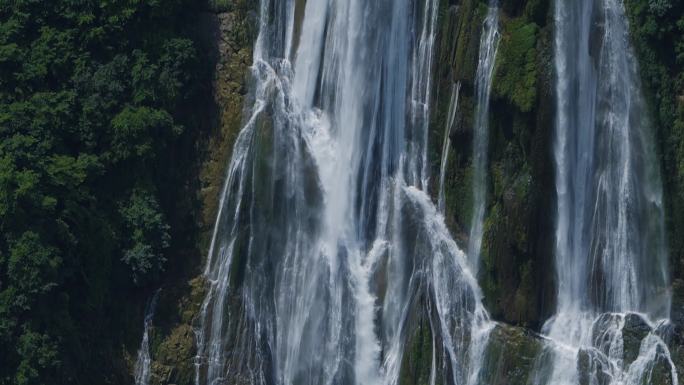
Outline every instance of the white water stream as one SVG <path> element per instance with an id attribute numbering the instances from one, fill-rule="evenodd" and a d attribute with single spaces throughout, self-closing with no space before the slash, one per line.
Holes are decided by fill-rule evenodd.
<path id="1" fill-rule="evenodd" d="M 487 170 L 489 139 L 489 123 L 490 97 L 494 66 L 500 38 L 499 33 L 497 0 L 490 0 L 489 8 L 484 23 L 480 43 L 479 58 L 475 81 L 475 117 L 473 139 L 473 179 L 472 183 L 473 203 L 473 212 L 471 220 L 468 247 L 468 256 L 472 269 L 476 276 L 479 269 L 480 256 L 484 231 L 484 223 L 487 195 Z"/>
<path id="2" fill-rule="evenodd" d="M 161 289 L 158 289 L 148 303 L 146 308 L 144 320 L 144 330 L 140 348 L 139 348 L 135 365 L 134 377 L 135 381 L 135 385 L 147 385 L 150 383 L 152 359 L 151 359 L 149 347 L 149 332 L 152 325 L 158 299 Z"/>

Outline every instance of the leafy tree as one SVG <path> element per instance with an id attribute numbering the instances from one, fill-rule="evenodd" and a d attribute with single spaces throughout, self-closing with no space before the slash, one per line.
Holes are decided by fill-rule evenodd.
<path id="1" fill-rule="evenodd" d="M 140 282 L 146 275 L 160 272 L 166 259 L 163 254 L 164 250 L 169 246 L 170 237 L 168 232 L 169 226 L 164 219 L 158 204 L 153 195 L 146 191 L 136 189 L 125 204 L 121 206 L 120 212 L 124 220 L 129 245 L 124 254 L 122 260 L 131 267 L 133 278 L 136 282 Z"/>

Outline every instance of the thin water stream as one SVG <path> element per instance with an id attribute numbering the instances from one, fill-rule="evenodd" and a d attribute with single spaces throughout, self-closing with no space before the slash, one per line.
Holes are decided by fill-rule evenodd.
<path id="1" fill-rule="evenodd" d="M 473 212 L 471 220 L 468 247 L 468 256 L 472 269 L 476 275 L 479 268 L 480 257 L 484 228 L 487 194 L 487 169 L 488 165 L 490 96 L 492 84 L 494 66 L 500 38 L 499 31 L 499 10 L 497 6 L 498 0 L 490 0 L 488 12 L 485 18 L 480 43 L 478 64 L 475 81 L 475 115 L 473 141 L 473 160 L 472 164 L 473 172 L 472 188 L 473 200 Z"/>
<path id="2" fill-rule="evenodd" d="M 461 86 L 461 82 L 456 82 L 451 86 L 449 105 L 446 122 L 444 130 L 444 134 L 440 166 L 438 200 L 438 208 L 441 214 L 445 215 L 446 201 L 444 187 L 451 145 L 451 141 L 450 137 L 457 114 Z"/>
<path id="3" fill-rule="evenodd" d="M 153 325 L 153 321 L 158 299 L 161 289 L 157 289 L 146 307 L 144 321 L 144 331 L 140 347 L 137 354 L 134 373 L 135 385 L 147 385 L 150 383 L 152 359 L 150 355 L 149 338 L 149 332 Z"/>

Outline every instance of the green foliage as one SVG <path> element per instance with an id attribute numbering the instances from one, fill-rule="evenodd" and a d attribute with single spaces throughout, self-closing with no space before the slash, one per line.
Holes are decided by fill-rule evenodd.
<path id="1" fill-rule="evenodd" d="M 243 10 L 248 9 L 254 5 L 249 0 L 209 0 L 208 4 L 211 9 L 216 12 L 233 12 L 237 10 Z"/>
<path id="2" fill-rule="evenodd" d="M 61 262 L 56 250 L 49 248 L 42 244 L 38 235 L 32 232 L 25 232 L 18 240 L 10 242 L 9 257 L 7 263 L 8 284 L 16 288 L 16 293 L 9 305 L 16 309 L 28 311 L 39 298 L 57 286 L 58 273 Z"/>
<path id="3" fill-rule="evenodd" d="M 161 271 L 166 260 L 162 252 L 169 246 L 170 236 L 168 232 L 169 226 L 166 222 L 158 204 L 153 195 L 146 191 L 136 190 L 125 204 L 121 206 L 120 212 L 125 224 L 129 246 L 126 250 L 122 259 L 132 270 L 134 281 L 139 282 L 148 274 Z"/>
<path id="4" fill-rule="evenodd" d="M 123 111 L 117 114 L 111 121 L 111 155 L 110 159 L 115 162 L 132 158 L 144 159 L 148 157 L 152 157 L 156 155 L 154 146 L 159 143 L 159 138 L 167 138 L 179 132 L 180 128 L 174 127 L 173 123 L 173 119 L 167 111 L 153 109 L 146 107 L 131 108 L 126 106 Z"/>
<path id="5" fill-rule="evenodd" d="M 180 183 L 170 162 L 181 143 L 188 143 L 194 120 L 187 112 L 199 89 L 195 85 L 203 70 L 200 53 L 186 28 L 195 3 L 184 0 L 127 1 L 63 0 L 48 1 L 16 0 L 0 5 L 0 385 L 17 384 L 106 383 L 101 374 L 115 365 L 105 351 L 113 348 L 111 330 L 117 330 L 123 321 L 124 296 L 141 284 L 157 284 L 167 260 L 172 231 L 167 221 L 175 193 Z M 98 341 L 98 352 L 93 352 L 92 342 Z"/>
<path id="6" fill-rule="evenodd" d="M 59 368 L 60 363 L 58 353 L 57 345 L 51 340 L 49 336 L 33 332 L 27 330 L 21 335 L 17 349 L 22 358 L 17 368 L 16 381 L 17 385 L 24 385 L 43 384 L 42 374 L 53 372 Z"/>
<path id="7" fill-rule="evenodd" d="M 536 40 L 539 27 L 533 23 L 526 23 L 524 19 L 515 19 L 505 23 L 497 55 L 493 85 L 493 91 L 497 96 L 506 98 L 524 112 L 529 112 L 533 107 L 536 101 L 537 92 L 536 87 L 537 74 L 536 61 Z"/>

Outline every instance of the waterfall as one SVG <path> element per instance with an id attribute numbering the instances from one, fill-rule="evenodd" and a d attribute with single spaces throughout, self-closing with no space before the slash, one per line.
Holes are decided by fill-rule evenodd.
<path id="1" fill-rule="evenodd" d="M 144 331 L 140 347 L 138 351 L 134 374 L 135 381 L 135 385 L 148 385 L 151 374 L 151 359 L 149 349 L 149 331 L 152 326 L 153 317 L 155 312 L 159 294 L 162 289 L 158 289 L 148 303 L 146 307 L 144 321 Z"/>
<path id="2" fill-rule="evenodd" d="M 479 264 L 484 225 L 487 191 L 487 169 L 488 153 L 490 96 L 494 66 L 499 41 L 498 22 L 498 9 L 496 0 L 490 0 L 489 8 L 484 21 L 480 43 L 478 64 L 475 81 L 475 96 L 476 102 L 473 141 L 473 160 L 472 164 L 473 172 L 472 190 L 473 196 L 473 208 L 468 245 L 468 257 L 472 268 L 477 275 Z"/>
<path id="3" fill-rule="evenodd" d="M 461 84 L 460 82 L 455 82 L 451 88 L 449 106 L 445 125 L 441 159 L 440 164 L 438 199 L 438 207 L 439 211 L 443 216 L 445 213 L 445 198 L 444 185 L 451 144 L 450 137 L 458 108 L 458 104 L 460 92 Z"/>
<path id="4" fill-rule="evenodd" d="M 406 347 L 408 317 L 415 313 L 427 314 L 433 335 L 432 384 L 438 375 L 454 384 L 475 383 L 485 338 L 492 325 L 481 303 L 482 296 L 463 252 L 458 248 L 426 191 L 428 183 L 427 139 L 431 100 L 431 85 L 438 0 L 260 0 L 260 30 L 255 44 L 252 71 L 253 83 L 247 115 L 228 168 L 205 270 L 208 287 L 196 327 L 197 355 L 195 359 L 197 385 L 228 383 L 273 384 L 398 384 Z M 417 308 L 421 297 L 428 308 Z"/>
<path id="5" fill-rule="evenodd" d="M 544 326 L 542 331 L 552 339 L 546 350 L 540 383 L 554 384 L 603 383 L 618 384 L 647 382 L 655 361 L 671 362 L 659 328 L 669 316 L 670 298 L 664 232 L 662 190 L 650 124 L 640 88 L 636 62 L 629 43 L 628 28 L 621 0 L 593 0 L 559 1 L 555 5 L 555 54 L 557 109 L 555 147 L 557 214 L 555 251 L 558 286 L 557 312 Z M 645 331 L 636 360 L 629 358 L 623 335 L 631 330 L 627 323 L 642 325 Z M 675 369 L 671 365 L 673 381 L 677 382 Z"/>

